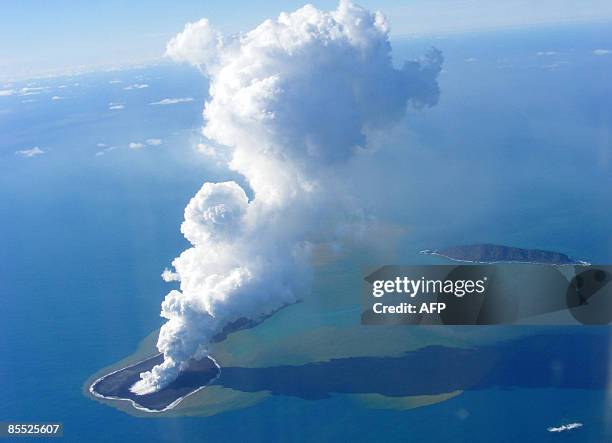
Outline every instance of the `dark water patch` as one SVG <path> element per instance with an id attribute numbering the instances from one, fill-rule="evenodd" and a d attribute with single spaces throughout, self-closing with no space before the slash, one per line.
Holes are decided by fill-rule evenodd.
<path id="1" fill-rule="evenodd" d="M 432 395 L 459 390 L 473 390 L 499 387 L 506 388 L 606 389 L 608 382 L 608 368 L 610 349 L 610 337 L 608 331 L 604 333 L 587 333 L 542 334 L 509 341 L 501 344 L 471 349 L 463 349 L 438 346 L 431 346 L 397 357 L 364 357 L 333 359 L 327 362 L 311 363 L 299 366 L 280 366 L 261 368 L 224 367 L 220 376 L 213 384 L 246 392 L 269 391 L 274 395 L 288 395 L 310 400 L 324 399 L 336 394 L 376 393 L 388 396 Z"/>

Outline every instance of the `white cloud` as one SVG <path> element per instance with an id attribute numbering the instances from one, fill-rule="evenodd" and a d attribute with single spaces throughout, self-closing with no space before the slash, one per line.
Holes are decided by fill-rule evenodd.
<path id="1" fill-rule="evenodd" d="M 130 85 L 122 89 L 125 89 L 123 90 L 141 89 L 147 88 L 150 86 L 147 84 L 137 84 Z"/>
<path id="2" fill-rule="evenodd" d="M 223 38 L 220 32 L 210 26 L 208 19 L 204 18 L 194 23 L 188 23 L 183 31 L 169 41 L 166 48 L 166 55 L 177 61 L 186 62 L 206 68 L 217 64 L 219 56 L 224 46 Z"/>
<path id="3" fill-rule="evenodd" d="M 418 108 L 436 104 L 439 93 L 437 77 L 441 69 L 442 54 L 433 49 L 423 59 L 408 61 L 399 69 L 393 66 L 386 18 L 342 0 L 337 10 L 325 12 L 308 5 L 290 14 L 283 13 L 275 20 L 268 20 L 246 34 L 225 39 L 204 20 L 189 25 L 167 45 L 167 56 L 197 65 L 210 79 L 210 97 L 205 106 L 203 135 L 214 144 L 228 148 L 231 169 L 244 177 L 254 195 L 250 201 L 242 187 L 235 182 L 205 183 L 188 204 L 181 230 L 192 246 L 172 261 L 173 269 L 163 273 L 166 278 L 180 281 L 180 288 L 167 293 L 160 312 L 167 321 L 160 330 L 157 346 L 165 361 L 144 374 L 131 390 L 139 394 L 155 391 L 171 382 L 191 357 L 205 355 L 211 338 L 229 323 L 243 317 L 257 320 L 309 293 L 309 255 L 312 241 L 338 241 L 338 233 L 355 231 L 346 228 L 361 212 L 351 193 L 357 173 L 351 170 L 352 160 L 367 148 L 369 134 L 383 133 L 405 116 L 407 104 Z"/>
<path id="4" fill-rule="evenodd" d="M 39 87 L 27 86 L 29 87 L 24 87 L 19 90 L 19 95 L 23 96 L 38 95 L 46 89 L 45 87 Z"/>
<path id="5" fill-rule="evenodd" d="M 608 49 L 595 49 L 594 51 L 593 49 L 593 54 L 597 56 L 603 56 L 612 54 L 612 50 Z"/>
<path id="6" fill-rule="evenodd" d="M 584 424 L 578 422 L 574 422 L 574 423 L 565 424 L 558 427 L 551 427 L 547 428 L 548 432 L 552 432 L 554 433 L 567 431 L 582 427 L 583 425 Z"/>
<path id="7" fill-rule="evenodd" d="M 125 105 L 121 103 L 115 103 L 111 102 L 107 105 L 109 106 L 109 110 L 121 110 L 125 108 Z"/>
<path id="8" fill-rule="evenodd" d="M 217 150 L 214 147 L 207 144 L 202 143 L 198 143 L 196 147 L 196 150 L 206 156 L 211 157 L 216 157 L 218 154 Z"/>
<path id="9" fill-rule="evenodd" d="M 195 146 L 195 150 L 209 159 L 214 161 L 214 164 L 218 167 L 226 167 L 229 160 L 228 150 L 221 147 L 216 147 L 211 145 L 207 143 L 199 143 Z"/>
<path id="10" fill-rule="evenodd" d="M 107 146 L 106 144 L 102 143 L 98 143 L 97 146 L 99 148 L 104 148 L 94 154 L 97 156 L 102 156 L 106 154 L 106 153 L 114 150 L 118 148 L 115 146 Z"/>
<path id="11" fill-rule="evenodd" d="M 65 99 L 65 97 L 59 96 L 54 96 L 50 98 L 54 101 L 61 100 Z"/>
<path id="12" fill-rule="evenodd" d="M 0 96 L 10 96 L 14 94 L 15 92 L 15 90 L 11 89 L 7 89 L 3 90 L 0 90 Z"/>
<path id="13" fill-rule="evenodd" d="M 44 154 L 47 152 L 41 149 L 38 146 L 33 148 L 21 150 L 16 151 L 15 154 L 18 155 L 29 158 Z"/>
<path id="14" fill-rule="evenodd" d="M 173 272 L 167 268 L 165 268 L 161 275 L 162 279 L 167 282 L 178 281 L 179 281 L 179 278 L 178 274 Z"/>
<path id="15" fill-rule="evenodd" d="M 109 84 L 117 84 L 123 82 L 120 80 L 113 80 L 109 81 Z"/>
<path id="16" fill-rule="evenodd" d="M 559 52 L 553 51 L 540 51 L 535 54 L 538 56 L 554 56 L 559 54 Z"/>
<path id="17" fill-rule="evenodd" d="M 143 142 L 132 142 L 128 145 L 130 149 L 141 149 L 147 146 L 158 146 L 162 144 L 163 144 L 163 140 L 158 138 L 151 138 L 149 139 L 148 139 Z"/>
<path id="18" fill-rule="evenodd" d="M 543 69 L 550 70 L 554 70 L 569 64 L 569 62 L 567 61 L 559 61 L 559 62 L 543 65 L 540 67 Z"/>
<path id="19" fill-rule="evenodd" d="M 23 87 L 21 90 L 22 93 L 24 93 L 36 91 L 41 91 L 46 89 L 45 87 L 27 86 L 28 87 Z"/>
<path id="20" fill-rule="evenodd" d="M 184 98 L 169 98 L 163 99 L 159 101 L 150 103 L 150 105 L 169 105 L 182 103 L 191 102 L 194 100 L 192 97 L 186 97 Z"/>

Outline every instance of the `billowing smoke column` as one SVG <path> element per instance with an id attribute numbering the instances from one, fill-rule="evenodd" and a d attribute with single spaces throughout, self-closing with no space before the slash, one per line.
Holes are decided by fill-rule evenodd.
<path id="1" fill-rule="evenodd" d="M 230 150 L 229 168 L 241 174 L 250 188 L 250 195 L 236 182 L 205 183 L 186 207 L 181 231 L 192 245 L 172 262 L 175 271 L 164 271 L 164 279 L 180 281 L 180 289 L 169 292 L 162 304 L 161 316 L 167 319 L 160 332 L 157 346 L 165 361 L 144 374 L 131 390 L 141 395 L 155 391 L 172 382 L 189 359 L 205 356 L 212 337 L 233 321 L 242 318 L 257 320 L 308 292 L 309 246 L 312 241 L 331 240 L 356 205 L 350 196 L 349 160 L 367 147 L 367 134 L 389 126 L 403 116 L 408 103 L 418 107 L 434 105 L 438 97 L 437 76 L 442 66 L 441 52 L 432 49 L 423 60 L 406 62 L 400 70 L 393 67 L 386 18 L 343 0 L 336 11 L 325 12 L 308 5 L 290 14 L 282 13 L 277 20 L 268 20 L 247 34 L 226 38 L 212 28 L 206 19 L 190 24 L 167 44 L 167 56 L 194 64 L 210 79 L 210 98 L 204 107 L 204 137 Z"/>

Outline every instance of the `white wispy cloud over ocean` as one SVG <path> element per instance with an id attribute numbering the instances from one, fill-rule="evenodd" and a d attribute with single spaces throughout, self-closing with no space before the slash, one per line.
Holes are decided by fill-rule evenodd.
<path id="1" fill-rule="evenodd" d="M 30 158 L 45 154 L 46 152 L 37 146 L 29 149 L 20 150 L 16 151 L 15 154 L 21 156 L 28 158 Z"/>
<path id="2" fill-rule="evenodd" d="M 147 84 L 140 84 L 136 83 L 125 87 L 124 90 L 125 90 L 144 89 L 149 87 L 149 85 Z"/>
<path id="3" fill-rule="evenodd" d="M 612 55 L 612 49 L 596 49 L 592 51 L 594 55 L 599 56 Z"/>
<path id="4" fill-rule="evenodd" d="M 557 427 L 551 427 L 547 428 L 548 432 L 556 433 L 560 432 L 564 432 L 579 428 L 583 426 L 583 424 L 578 422 L 574 422 L 574 423 L 565 424 Z"/>
<path id="5" fill-rule="evenodd" d="M 115 146 L 109 146 L 105 143 L 99 143 L 96 145 L 100 150 L 95 153 L 95 156 L 102 156 L 109 152 L 114 150 L 118 148 Z"/>
<path id="6" fill-rule="evenodd" d="M 163 144 L 163 140 L 159 138 L 150 138 L 142 142 L 137 141 L 129 143 L 128 147 L 131 149 L 135 149 L 135 150 L 144 148 L 146 146 L 158 146 L 162 144 Z"/>
<path id="7" fill-rule="evenodd" d="M 22 96 L 26 96 L 37 95 L 41 94 L 42 92 L 46 92 L 49 88 L 45 87 L 31 86 L 27 86 L 22 88 L 14 92 Z"/>
<path id="8" fill-rule="evenodd" d="M 194 98 L 190 97 L 185 97 L 183 98 L 166 98 L 159 101 L 150 103 L 150 105 L 170 105 L 184 103 L 190 102 L 194 101 Z"/>

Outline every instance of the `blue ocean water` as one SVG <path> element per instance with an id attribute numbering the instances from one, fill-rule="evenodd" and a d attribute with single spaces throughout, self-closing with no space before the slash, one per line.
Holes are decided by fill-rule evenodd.
<path id="1" fill-rule="evenodd" d="M 543 386 L 524 382 L 466 390 L 462 395 L 436 405 L 403 411 L 360 408 L 341 396 L 310 400 L 282 393 L 252 407 L 205 418 L 137 418 L 84 397 L 80 388 L 90 375 L 132 353 L 142 338 L 161 325 L 159 303 L 169 288 L 158 275 L 187 244 L 178 231 L 184 207 L 203 182 L 236 177 L 195 151 L 207 86 L 199 73 L 184 66 L 163 65 L 133 70 L 97 73 L 14 84 L 10 88 L 39 88 L 0 98 L 0 290 L 3 318 L 0 329 L 0 420 L 65 422 L 65 441 L 253 441 L 328 441 L 348 438 L 355 441 L 515 441 L 520 440 L 603 441 L 611 439 L 608 389 Z M 393 42 L 396 59 L 417 55 L 432 44 L 442 50 L 447 60 L 440 78 L 441 96 L 437 107 L 413 112 L 389 135 L 388 148 L 377 153 L 377 161 L 362 164 L 364 180 L 356 185 L 372 212 L 407 229 L 397 245 L 397 261 L 419 261 L 418 250 L 484 241 L 558 250 L 600 264 L 612 262 L 612 217 L 609 210 L 612 179 L 612 55 L 595 55 L 592 50 L 608 48 L 612 33 L 605 25 L 586 28 L 569 27 Z M 601 360 L 592 359 L 608 336 L 608 330 L 576 327 L 561 332 L 585 338 L 567 343 L 578 358 L 587 354 L 587 365 L 608 368 L 610 356 L 601 352 Z M 550 435 L 545 428 L 575 421 L 585 424 L 578 430 Z M 194 100 L 170 105 L 150 105 L 165 98 L 189 98 Z M 30 159 L 15 152 L 36 147 L 46 152 Z M 529 364 L 529 359 L 505 367 L 511 373 Z M 146 146 L 131 150 L 129 143 L 141 143 Z M 162 144 L 146 144 L 150 139 L 161 139 Z M 149 87 L 124 89 L 137 84 Z M 124 109 L 108 109 L 120 103 Z M 383 188 L 386 199 L 377 198 Z"/>

